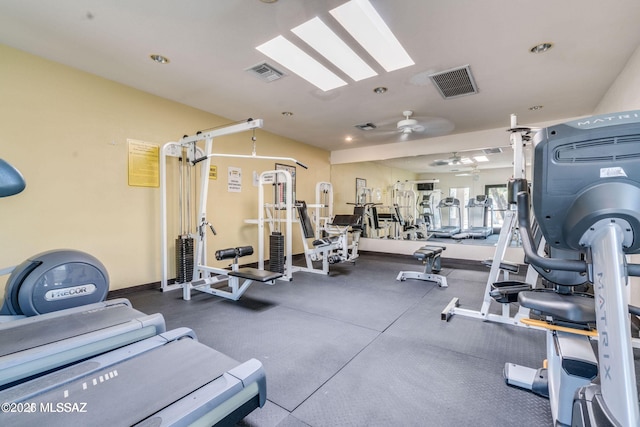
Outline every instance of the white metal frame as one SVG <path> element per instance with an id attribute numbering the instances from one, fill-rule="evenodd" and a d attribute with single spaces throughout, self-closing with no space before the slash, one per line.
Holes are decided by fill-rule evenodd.
<path id="1" fill-rule="evenodd" d="M 329 182 L 319 182 L 316 184 L 315 195 L 315 204 L 311 206 L 315 209 L 314 221 L 315 229 L 315 235 L 316 239 L 320 239 L 322 236 L 322 232 L 325 228 L 327 223 L 331 221 L 333 217 L 333 185 Z"/>
<path id="2" fill-rule="evenodd" d="M 255 158 L 262 159 L 291 160 L 299 164 L 295 159 L 282 157 L 268 156 L 257 156 L 255 151 L 250 155 L 212 153 L 213 143 L 214 138 L 263 127 L 262 119 L 257 119 L 224 127 L 182 138 L 179 142 L 169 142 L 164 145 L 161 153 L 160 164 L 161 208 L 161 243 L 162 271 L 161 286 L 163 291 L 168 291 L 183 288 L 183 299 L 189 300 L 191 296 L 191 290 L 196 290 L 233 299 L 239 298 L 252 281 L 247 279 L 239 287 L 239 278 L 228 276 L 229 270 L 206 265 L 206 241 L 205 228 L 207 224 L 206 215 L 209 181 L 208 176 L 212 157 Z M 193 164 L 200 163 L 200 198 L 198 214 L 198 231 L 195 236 L 196 242 L 193 276 L 191 282 L 168 284 L 168 244 L 167 221 L 167 157 L 180 157 L 184 147 L 192 149 L 188 152 L 188 160 Z M 210 285 L 228 281 L 228 286 L 232 288 L 232 293 L 212 289 Z M 204 150 L 195 145 L 203 140 L 205 145 Z"/>
<path id="3" fill-rule="evenodd" d="M 285 222 L 285 259 L 284 274 L 281 279 L 291 281 L 293 271 L 292 262 L 292 225 L 293 221 L 292 178 L 291 174 L 285 170 L 272 170 L 263 172 L 259 175 L 258 221 L 258 269 L 264 270 L 265 252 L 265 223 L 269 226 L 270 232 L 274 232 L 274 225 L 276 221 Z M 264 191 L 265 185 L 273 186 L 276 182 L 281 183 L 285 182 L 285 197 L 284 210 L 286 216 L 284 220 L 275 218 L 271 214 L 270 207 L 277 209 L 282 209 L 283 205 L 275 202 L 268 207 L 265 203 L 265 198 Z M 254 222 L 250 220 L 244 222 Z"/>
<path id="4" fill-rule="evenodd" d="M 490 294 L 493 283 L 497 282 L 502 272 L 504 280 L 508 280 L 508 271 L 501 269 L 501 264 L 504 259 L 507 248 L 510 244 L 514 235 L 517 231 L 517 210 L 511 209 L 505 213 L 505 218 L 499 236 L 486 285 L 481 310 L 472 310 L 459 307 L 459 301 L 457 297 L 453 298 L 441 313 L 442 320 L 448 321 L 451 316 L 458 315 L 488 321 L 513 325 L 530 328 L 536 328 L 520 322 L 520 319 L 529 317 L 529 309 L 521 307 L 513 318 L 510 313 L 511 303 L 501 303 L 501 314 L 489 313 L 491 303 L 495 301 Z M 518 128 L 516 115 L 512 114 L 510 120 L 511 128 L 510 141 L 514 155 L 514 179 L 525 179 L 525 164 L 523 135 L 531 131 L 527 128 Z M 528 266 L 525 282 L 535 287 L 539 275 L 532 266 Z M 542 239 L 538 247 L 540 252 L 544 247 L 544 239 Z"/>

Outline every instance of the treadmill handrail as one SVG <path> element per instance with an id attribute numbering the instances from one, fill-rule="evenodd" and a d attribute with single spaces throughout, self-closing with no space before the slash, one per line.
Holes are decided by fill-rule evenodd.
<path id="1" fill-rule="evenodd" d="M 526 261 L 531 264 L 546 270 L 556 270 L 580 272 L 580 273 L 589 271 L 586 261 L 576 260 L 571 260 L 556 258 L 548 258 L 540 256 L 535 249 L 534 240 L 531 231 L 531 227 L 529 201 L 529 195 L 527 191 L 518 192 L 517 198 L 518 224 L 522 242 L 522 246 L 526 256 Z M 627 271 L 630 276 L 640 276 L 640 264 L 627 264 Z"/>

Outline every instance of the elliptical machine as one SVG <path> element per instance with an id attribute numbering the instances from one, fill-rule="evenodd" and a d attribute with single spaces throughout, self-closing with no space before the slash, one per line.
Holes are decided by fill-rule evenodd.
<path id="1" fill-rule="evenodd" d="M 0 275 L 10 274 L 6 284 L 4 303 L 0 310 L 0 322 L 47 313 L 106 300 L 109 288 L 109 278 L 105 266 L 94 257 L 86 253 L 75 250 L 61 249 L 44 252 L 33 256 L 17 266 L 0 270 Z M 18 194 L 26 188 L 26 183 L 20 172 L 4 160 L 0 159 L 0 198 Z"/>
<path id="2" fill-rule="evenodd" d="M 529 209 L 529 195 L 525 192 L 518 193 L 518 220 L 527 262 L 541 271 L 584 275 L 593 285 L 593 299 L 571 293 L 572 283 L 557 282 L 556 292 L 525 291 L 518 295 L 518 302 L 539 316 L 542 321 L 528 321 L 547 328 L 547 368 L 537 370 L 510 364 L 505 364 L 505 378 L 508 384 L 528 389 L 549 397 L 554 425 L 589 426 L 615 425 L 640 426 L 640 415 L 628 311 L 629 291 L 628 276 L 640 276 L 640 264 L 627 264 L 625 254 L 640 253 L 640 110 L 577 120 L 544 129 L 535 136 L 533 207 L 535 218 L 550 248 L 561 253 L 561 258 L 546 258 L 537 254 L 532 237 Z M 588 335 L 598 336 L 598 357 L 596 361 Z"/>

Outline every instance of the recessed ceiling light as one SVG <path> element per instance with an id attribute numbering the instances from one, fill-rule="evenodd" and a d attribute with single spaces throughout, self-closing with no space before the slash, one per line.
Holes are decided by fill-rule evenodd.
<path id="1" fill-rule="evenodd" d="M 281 114 L 286 117 L 294 116 L 293 115 L 294 113 L 289 111 L 283 111 Z"/>
<path id="2" fill-rule="evenodd" d="M 477 162 L 487 162 L 489 161 L 488 157 L 483 155 L 478 155 L 480 156 L 474 156 L 473 159 Z"/>
<path id="3" fill-rule="evenodd" d="M 378 13 L 368 0 L 352 0 L 331 10 L 331 14 L 372 57 L 388 72 L 403 68 L 414 64 L 414 62 Z"/>
<path id="4" fill-rule="evenodd" d="M 384 94 L 388 89 L 385 87 L 377 87 L 372 90 L 377 94 Z"/>
<path id="5" fill-rule="evenodd" d="M 536 111 L 541 109 L 544 107 L 541 105 L 537 105 L 529 107 L 529 110 L 534 111 Z"/>
<path id="6" fill-rule="evenodd" d="M 268 56 L 293 72 L 322 90 L 328 91 L 348 84 L 339 77 L 292 43 L 280 35 L 265 43 L 256 47 L 257 50 Z"/>
<path id="7" fill-rule="evenodd" d="M 537 45 L 531 48 L 530 51 L 532 53 L 542 53 L 548 51 L 551 47 L 552 49 L 553 44 L 548 42 L 546 42 Z"/>
<path id="8" fill-rule="evenodd" d="M 359 81 L 377 75 L 377 73 L 366 63 L 341 39 L 319 18 L 316 17 L 290 30 L 339 68 L 355 81 Z"/>
<path id="9" fill-rule="evenodd" d="M 161 64 L 166 64 L 170 62 L 170 61 L 167 57 L 157 54 L 151 54 L 150 57 L 154 62 Z"/>
<path id="10" fill-rule="evenodd" d="M 350 136 L 347 136 L 345 139 L 346 142 L 352 142 L 353 140 L 354 139 Z"/>

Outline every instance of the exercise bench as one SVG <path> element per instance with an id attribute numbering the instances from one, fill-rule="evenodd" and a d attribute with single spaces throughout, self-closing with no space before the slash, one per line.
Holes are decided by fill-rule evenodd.
<path id="1" fill-rule="evenodd" d="M 193 281 L 185 291 L 185 296 L 193 289 L 213 295 L 237 301 L 246 291 L 253 282 L 258 282 L 266 284 L 273 285 L 277 279 L 283 276 L 282 273 L 248 267 L 239 268 L 238 259 L 241 257 L 253 254 L 253 246 L 242 246 L 240 247 L 223 249 L 215 252 L 215 256 L 218 261 L 229 259 L 233 259 L 230 270 L 207 267 L 203 269 L 213 276 Z M 227 286 L 231 291 L 224 290 L 212 286 L 221 282 L 227 282 Z"/>
<path id="2" fill-rule="evenodd" d="M 413 257 L 425 264 L 424 272 L 408 271 L 401 271 L 395 280 L 404 281 L 408 279 L 414 279 L 434 282 L 438 284 L 438 286 L 443 288 L 448 287 L 446 277 L 438 274 L 441 269 L 441 255 L 444 250 L 446 250 L 446 247 L 434 246 L 424 246 L 414 252 Z"/>

